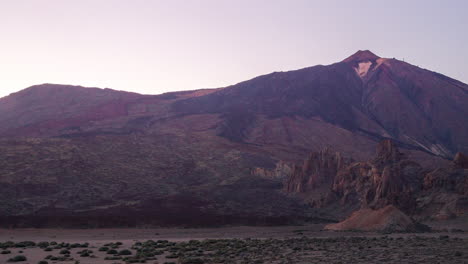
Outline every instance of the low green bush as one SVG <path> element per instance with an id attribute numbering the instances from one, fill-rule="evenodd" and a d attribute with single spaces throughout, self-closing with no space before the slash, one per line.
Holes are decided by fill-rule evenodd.
<path id="1" fill-rule="evenodd" d="M 36 246 L 36 243 L 32 241 L 21 241 L 23 242 L 19 242 L 15 244 L 15 247 L 19 248 L 26 247 L 32 247 Z"/>
<path id="2" fill-rule="evenodd" d="M 20 262 L 25 261 L 28 259 L 23 255 L 18 255 L 14 257 L 9 259 L 8 262 Z"/>
<path id="3" fill-rule="evenodd" d="M 132 255 L 132 252 L 130 250 L 126 249 L 122 250 L 120 250 L 118 254 L 121 255 Z"/>
<path id="4" fill-rule="evenodd" d="M 181 264 L 203 264 L 206 262 L 202 259 L 198 258 L 190 258 L 186 259 L 183 259 L 181 262 Z"/>
<path id="5" fill-rule="evenodd" d="M 107 254 L 118 254 L 118 251 L 114 249 L 111 249 L 107 251 Z"/>
<path id="6" fill-rule="evenodd" d="M 49 242 L 39 242 L 38 244 L 37 242 L 37 246 L 41 248 L 46 248 L 50 245 Z"/>
<path id="7" fill-rule="evenodd" d="M 59 252 L 59 253 L 64 255 L 69 254 L 71 253 L 69 252 L 71 251 L 64 249 Z"/>

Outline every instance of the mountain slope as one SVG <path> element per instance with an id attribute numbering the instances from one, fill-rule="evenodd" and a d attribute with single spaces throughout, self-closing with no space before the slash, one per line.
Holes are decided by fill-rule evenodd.
<path id="1" fill-rule="evenodd" d="M 274 73 L 232 86 L 203 97 L 192 98 L 176 102 L 174 106 L 175 110 L 182 113 L 219 113 L 225 115 L 226 125 L 220 134 L 233 140 L 256 141 L 249 137 L 249 132 L 255 124 L 254 119 L 259 115 L 264 115 L 270 119 L 285 117 L 300 117 L 308 119 L 318 119 L 335 126 L 371 138 L 393 138 L 436 155 L 450 157 L 457 151 L 467 151 L 468 145 L 467 137 L 468 129 L 468 86 L 446 77 L 408 64 L 397 60 L 380 58 L 368 51 L 361 51 L 341 62 L 328 66 L 318 66 L 290 72 Z"/>

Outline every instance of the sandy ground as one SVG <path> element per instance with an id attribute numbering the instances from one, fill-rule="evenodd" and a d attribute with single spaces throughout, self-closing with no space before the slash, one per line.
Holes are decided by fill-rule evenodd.
<path id="1" fill-rule="evenodd" d="M 246 226 L 213 228 L 172 228 L 126 229 L 0 229 L 0 241 L 4 241 L 8 240 L 15 241 L 22 241 L 29 240 L 37 242 L 40 241 L 64 241 L 85 242 L 98 241 L 96 242 L 117 241 L 132 241 L 154 239 L 152 240 L 163 239 L 174 241 L 186 241 L 194 239 L 213 239 L 236 238 L 284 238 L 298 236 L 294 231 L 303 230 L 318 236 L 328 236 L 334 234 L 331 232 L 320 232 L 324 225 L 292 226 L 264 227 L 252 227 Z"/>
<path id="2" fill-rule="evenodd" d="M 84 249 L 76 248 L 70 249 L 73 261 L 51 261 L 47 263 L 73 263 L 77 260 L 82 264 L 125 263 L 121 261 L 104 260 L 106 253 L 97 250 L 105 244 L 118 241 L 123 243 L 118 249 L 130 249 L 133 244 L 138 241 L 155 240 L 167 240 L 175 242 L 181 242 L 190 240 L 247 238 L 262 239 L 298 239 L 302 237 L 327 239 L 334 238 L 342 239 L 354 237 L 381 238 L 383 234 L 368 232 L 344 232 L 322 231 L 323 225 L 309 225 L 303 226 L 259 227 L 249 227 L 195 228 L 186 229 L 174 228 L 128 229 L 0 229 L 0 242 L 11 241 L 17 242 L 24 241 L 32 241 L 36 242 L 47 241 L 74 243 L 90 243 L 89 248 L 97 258 L 81 258 L 77 252 Z M 17 255 L 26 255 L 29 260 L 20 263 L 36 264 L 48 255 L 59 256 L 60 250 L 56 249 L 50 253 L 36 247 L 31 248 L 10 248 L 11 254 L 0 254 L 0 263 L 7 263 L 8 259 Z M 444 235 L 448 235 L 452 238 L 460 238 L 454 246 L 466 245 L 468 251 L 468 232 L 435 232 L 431 233 L 416 234 L 418 237 L 437 238 Z M 415 234 L 392 234 L 384 237 L 409 238 L 416 236 Z M 159 256 L 157 262 L 151 260 L 146 263 L 164 263 L 170 259 L 165 259 L 166 254 Z M 293 262 L 277 262 L 280 263 L 297 263 Z"/>

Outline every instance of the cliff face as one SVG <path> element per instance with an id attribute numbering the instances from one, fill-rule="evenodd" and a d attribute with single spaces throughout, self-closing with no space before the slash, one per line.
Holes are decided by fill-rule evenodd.
<path id="1" fill-rule="evenodd" d="M 265 168 L 257 167 L 252 169 L 251 173 L 253 175 L 268 179 L 272 179 L 283 180 L 291 175 L 292 172 L 295 166 L 287 162 L 282 161 L 278 161 L 280 162 L 277 162 L 274 169 L 272 170 Z"/>
<path id="2" fill-rule="evenodd" d="M 420 165 L 407 159 L 398 149 L 392 141 L 388 140 L 384 140 L 377 146 L 377 155 L 372 161 L 355 163 L 339 172 L 334 182 L 332 189 L 340 198 L 342 204 L 359 202 L 362 206 L 374 208 L 379 208 L 391 204 L 409 210 L 415 207 L 414 193 L 419 191 L 421 187 L 421 175 L 422 169 Z"/>
<path id="3" fill-rule="evenodd" d="M 312 206 L 326 208 L 338 203 L 343 208 L 366 208 L 377 210 L 391 205 L 414 217 L 438 219 L 460 215 L 468 212 L 468 170 L 461 167 L 463 154 L 457 154 L 453 162 L 448 166 L 430 170 L 425 169 L 417 163 L 408 159 L 406 155 L 400 152 L 395 143 L 390 140 L 384 140 L 378 144 L 375 158 L 368 161 L 354 162 L 349 164 L 337 162 L 340 155 L 329 156 L 329 150 L 318 153 L 312 153 L 310 157 L 306 159 L 302 167 L 297 166 L 285 182 L 286 192 L 305 198 Z M 332 164 L 331 168 L 323 164 Z M 316 193 L 322 193 L 318 198 Z M 340 167 L 336 164 L 345 164 Z"/>
<path id="4" fill-rule="evenodd" d="M 468 213 L 468 170 L 465 161 L 466 156 L 458 152 L 453 161 L 449 166 L 432 170 L 424 175 L 423 190 L 419 196 L 420 197 L 419 207 L 422 215 L 436 219 L 443 220 L 449 219 L 458 216 L 463 215 Z"/>
<path id="5" fill-rule="evenodd" d="M 329 188 L 333 182 L 337 172 L 346 166 L 346 161 L 339 152 L 334 153 L 328 148 L 326 148 L 319 152 L 311 153 L 309 157 L 304 162 L 302 166 L 294 166 L 291 175 L 287 180 L 285 188 L 287 192 L 299 192 L 303 193 L 311 191 L 321 188 Z"/>
<path id="6" fill-rule="evenodd" d="M 460 152 L 459 152 L 455 154 L 454 161 L 453 161 L 455 166 L 460 168 L 467 169 L 468 169 L 468 156 L 467 156 Z"/>

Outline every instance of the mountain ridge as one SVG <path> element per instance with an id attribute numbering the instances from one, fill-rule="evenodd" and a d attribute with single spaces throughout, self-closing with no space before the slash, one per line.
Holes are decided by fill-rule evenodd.
<path id="1" fill-rule="evenodd" d="M 457 152 L 468 153 L 468 95 L 465 91 L 466 85 L 397 60 L 380 58 L 365 51 L 357 54 L 357 62 L 339 62 L 326 66 L 320 65 L 293 71 L 272 73 L 222 88 L 174 92 L 157 95 L 143 95 L 109 89 L 90 89 L 74 86 L 44 84 L 0 99 L 0 198 L 5 201 L 0 207 L 0 215 L 17 219 L 13 222 L 26 224 L 39 217 L 41 225 L 51 224 L 58 215 L 75 225 L 90 217 L 101 224 L 100 216 L 110 223 L 119 219 L 119 211 L 130 212 L 126 224 L 143 224 L 130 215 L 138 215 L 152 224 L 182 223 L 191 217 L 200 217 L 200 223 L 227 219 L 226 224 L 238 221 L 257 223 L 272 221 L 286 223 L 296 220 L 315 219 L 341 220 L 338 214 L 315 207 L 301 198 L 285 192 L 286 179 L 293 168 L 312 152 L 326 147 L 340 153 L 344 160 L 371 160 L 374 156 L 376 143 L 390 138 L 405 156 L 429 170 L 446 166 Z M 194 201 L 188 215 L 182 217 L 187 201 Z M 321 184 L 331 182 L 326 173 L 317 178 Z M 316 162 L 323 162 L 329 155 L 324 153 Z M 438 173 L 434 173 L 431 182 L 438 182 Z"/>

